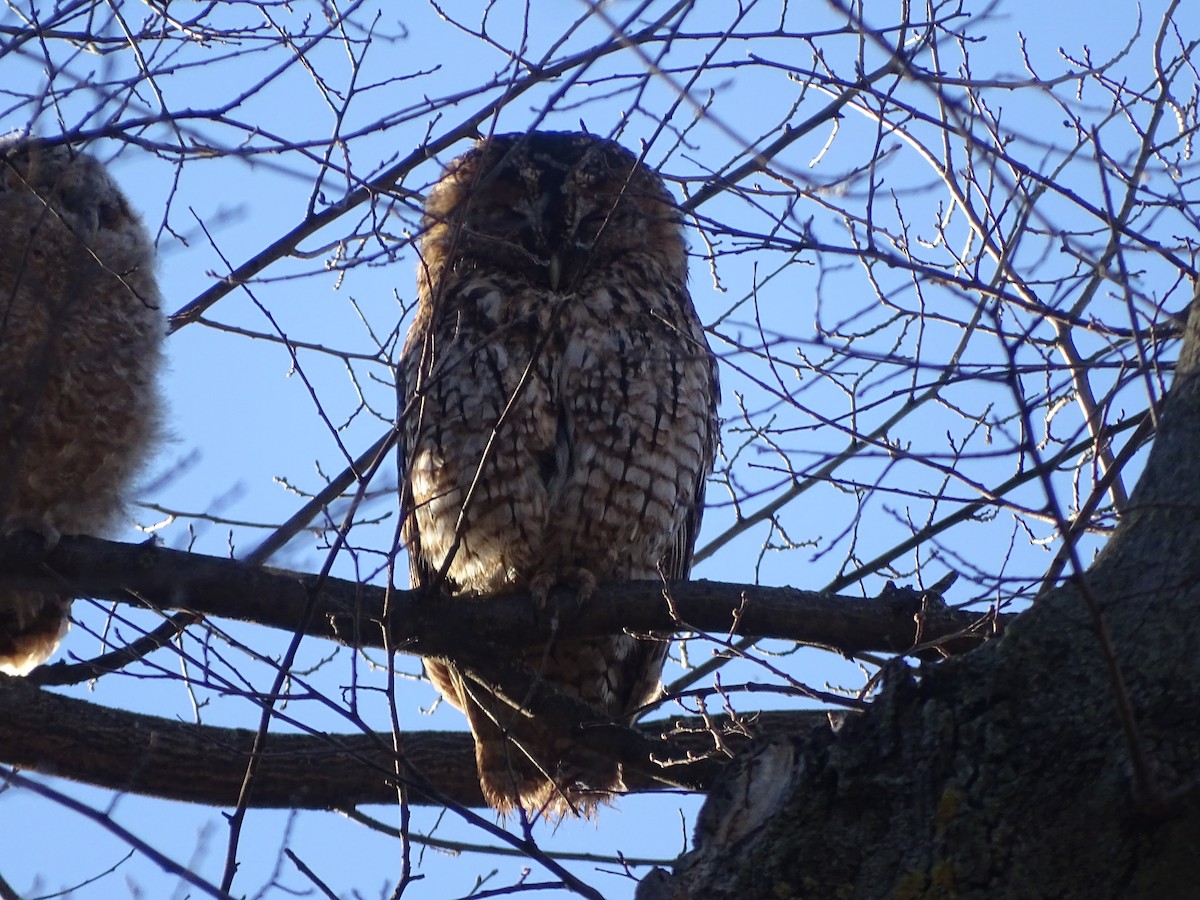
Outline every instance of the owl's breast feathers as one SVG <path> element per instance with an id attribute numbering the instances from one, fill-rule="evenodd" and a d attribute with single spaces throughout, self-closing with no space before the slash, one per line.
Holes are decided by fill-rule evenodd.
<path id="1" fill-rule="evenodd" d="M 454 302 L 445 304 L 440 326 L 430 325 L 438 357 L 406 414 L 417 420 L 409 430 L 411 498 L 424 571 L 438 573 L 451 549 L 455 552 L 447 572 L 453 584 L 481 594 L 524 586 L 536 572 L 559 566 L 587 566 L 600 580 L 654 579 L 666 559 L 668 577 L 686 577 L 691 552 L 678 553 L 681 527 L 693 542 L 715 440 L 716 379 L 713 360 L 685 289 L 654 288 L 646 261 L 634 259 L 581 282 L 577 291 L 515 290 L 495 276 L 460 282 Z M 404 371 L 415 380 L 420 348 L 409 344 Z"/>

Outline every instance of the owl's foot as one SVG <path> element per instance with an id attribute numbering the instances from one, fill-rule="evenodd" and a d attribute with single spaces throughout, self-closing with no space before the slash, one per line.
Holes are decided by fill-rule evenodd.
<path id="1" fill-rule="evenodd" d="M 590 600 L 597 590 L 598 583 L 594 574 L 587 567 L 569 566 L 558 569 L 540 572 L 531 579 L 529 590 L 535 601 L 539 611 L 545 610 L 550 593 L 556 586 L 574 587 L 576 591 L 576 604 L 580 606 Z"/>
<path id="2" fill-rule="evenodd" d="M 0 534 L 6 537 L 20 531 L 32 531 L 41 537 L 44 543 L 44 551 L 48 553 L 56 547 L 62 537 L 62 533 L 44 517 L 34 515 L 14 514 L 3 519 L 0 523 Z"/>

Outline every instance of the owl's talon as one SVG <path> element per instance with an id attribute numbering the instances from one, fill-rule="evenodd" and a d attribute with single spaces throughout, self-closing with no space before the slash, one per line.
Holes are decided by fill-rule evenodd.
<path id="1" fill-rule="evenodd" d="M 584 567 L 572 567 L 566 571 L 564 578 L 576 588 L 576 599 L 580 608 L 595 595 L 598 585 L 595 575 L 588 569 Z"/>
<path id="2" fill-rule="evenodd" d="M 555 587 L 574 587 L 575 591 L 570 600 L 553 604 L 551 608 L 551 621 L 556 622 L 561 618 L 560 613 L 565 612 L 569 615 L 576 615 L 588 601 L 595 595 L 598 585 L 595 575 L 585 567 L 571 566 L 556 570 L 540 572 L 531 579 L 529 589 L 535 601 L 539 621 L 548 607 L 550 594 Z"/>
<path id="3" fill-rule="evenodd" d="M 550 592 L 557 585 L 558 581 L 554 573 L 548 572 L 542 572 L 532 578 L 529 587 L 529 591 L 535 602 L 536 609 L 539 614 L 545 611 Z"/>
<path id="4" fill-rule="evenodd" d="M 29 515 L 18 514 L 7 517 L 0 525 L 0 534 L 6 537 L 21 531 L 28 531 L 36 534 L 43 540 L 43 552 L 48 553 L 54 549 L 61 540 L 62 533 L 44 517 Z"/>

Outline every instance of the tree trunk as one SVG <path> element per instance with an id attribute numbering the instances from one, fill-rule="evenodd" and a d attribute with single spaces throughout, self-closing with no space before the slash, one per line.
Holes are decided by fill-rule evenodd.
<path id="1" fill-rule="evenodd" d="M 696 849 L 678 861 L 674 875 L 657 872 L 644 882 L 638 898 L 941 897 L 1171 898 L 1197 896 L 1200 867 L 1200 616 L 1200 467 L 1195 463 L 1200 445 L 1200 315 L 1193 315 L 1148 467 L 1113 538 L 1088 570 L 1040 600 L 1014 622 L 1000 640 L 915 674 L 900 666 L 871 711 L 848 722 L 841 731 L 768 744 L 734 765 L 718 782 L 698 822 Z"/>

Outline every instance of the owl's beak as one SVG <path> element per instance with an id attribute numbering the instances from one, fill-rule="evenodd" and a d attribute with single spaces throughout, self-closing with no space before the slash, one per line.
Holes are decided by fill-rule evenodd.
<path id="1" fill-rule="evenodd" d="M 568 242 L 551 251 L 546 262 L 546 277 L 551 289 L 556 292 L 575 289 L 578 278 L 582 276 L 590 253 L 590 248 L 573 245 Z"/>

